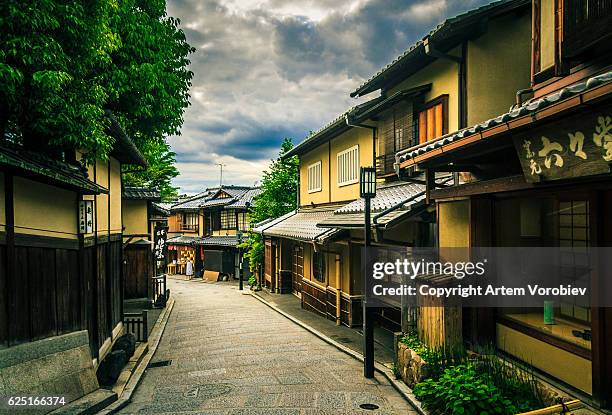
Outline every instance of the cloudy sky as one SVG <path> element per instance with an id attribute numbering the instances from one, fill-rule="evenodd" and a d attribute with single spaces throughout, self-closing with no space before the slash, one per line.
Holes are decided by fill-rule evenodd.
<path id="1" fill-rule="evenodd" d="M 188 40 L 197 50 L 191 57 L 191 69 L 195 73 L 191 92 L 192 106 L 187 110 L 181 136 L 170 138 L 181 174 L 174 182 L 185 193 L 194 193 L 219 183 L 219 163 L 225 164 L 223 184 L 254 184 L 277 152 L 283 137 L 291 137 L 295 143 L 302 141 L 309 131 L 316 130 L 356 103 L 348 94 L 444 19 L 488 2 L 484 0 L 168 0 L 168 14 L 180 18 Z"/>

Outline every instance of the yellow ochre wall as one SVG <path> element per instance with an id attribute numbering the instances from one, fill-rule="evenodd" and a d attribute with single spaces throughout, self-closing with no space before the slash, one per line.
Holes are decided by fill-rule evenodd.
<path id="1" fill-rule="evenodd" d="M 149 233 L 148 224 L 148 204 L 146 200 L 123 200 L 122 212 L 123 218 L 123 224 L 124 228 L 123 233 L 124 237 L 128 237 L 134 235 L 144 235 Z"/>
<path id="2" fill-rule="evenodd" d="M 111 215 L 111 233 L 122 233 L 122 199 L 121 176 L 121 164 L 115 159 L 111 157 L 110 159 L 111 183 L 110 195 Z"/>
<path id="3" fill-rule="evenodd" d="M 121 218 L 121 187 L 120 164 L 116 159 L 110 157 L 110 161 L 96 161 L 95 171 L 90 166 L 90 178 L 93 178 L 95 173 L 95 182 L 100 185 L 108 189 L 110 187 L 109 195 L 101 194 L 95 197 L 97 229 L 98 233 L 108 233 L 109 229 L 109 218 L 108 216 L 109 202 L 110 197 L 110 233 L 121 233 L 122 229 Z M 110 186 L 109 184 L 109 174 L 110 175 Z"/>
<path id="4" fill-rule="evenodd" d="M 325 143 L 303 155 L 300 156 L 300 205 L 310 205 L 311 203 L 318 204 L 330 202 L 329 191 L 329 159 L 328 142 Z M 308 191 L 308 166 L 317 162 L 321 160 L 321 191 L 310 193 Z"/>
<path id="5" fill-rule="evenodd" d="M 467 126 L 485 121 L 507 111 L 514 104 L 516 90 L 530 87 L 531 29 L 531 13 L 523 13 L 519 18 L 514 14 L 505 15 L 491 21 L 488 26 L 488 31 L 483 36 L 468 42 L 467 53 Z"/>
<path id="6" fill-rule="evenodd" d="M 14 199 L 15 233 L 27 234 L 60 238 L 77 239 L 77 204 L 76 193 L 56 187 L 14 176 Z M 4 214 L 4 201 L 1 208 Z M 1 197 L 4 199 L 4 190 Z M 3 214 L 3 224 L 5 222 Z"/>
<path id="7" fill-rule="evenodd" d="M 449 94 L 448 105 L 449 117 L 448 132 L 452 132 L 457 131 L 459 126 L 458 121 L 458 67 L 457 63 L 444 59 L 436 59 L 435 61 L 411 76 L 389 89 L 387 95 L 390 96 L 397 91 L 422 85 L 432 83 L 432 87 L 430 91 L 424 94 L 424 101 L 425 103 L 445 94 Z M 460 56 L 461 52 L 461 48 L 457 47 L 448 52 L 452 56 Z"/>
<path id="8" fill-rule="evenodd" d="M 354 146 L 359 145 L 359 154 L 360 166 L 373 166 L 373 149 L 372 133 L 369 129 L 353 128 L 324 143 L 312 150 L 300 156 L 300 206 L 335 202 L 353 201 L 359 197 L 359 182 L 338 187 L 337 174 L 337 154 Z M 321 191 L 308 193 L 308 166 L 321 160 L 321 181 L 322 179 Z"/>
<path id="9" fill-rule="evenodd" d="M 461 201 L 437 202 L 438 216 L 438 225 L 439 247 L 469 247 L 470 239 L 469 204 L 469 200 L 459 200 Z"/>
<path id="10" fill-rule="evenodd" d="M 373 166 L 373 144 L 372 131 L 368 129 L 358 128 L 353 128 L 331 140 L 331 172 L 330 176 L 331 192 L 331 202 L 347 201 L 351 201 L 359 198 L 359 182 L 350 185 L 338 186 L 337 176 L 338 172 L 337 154 L 356 145 L 359 145 L 359 162 L 362 167 Z"/>
<path id="11" fill-rule="evenodd" d="M 508 353 L 545 372 L 589 394 L 592 394 L 592 366 L 590 361 L 515 330 L 507 327 L 501 324 L 497 324 L 497 346 Z"/>
<path id="12" fill-rule="evenodd" d="M 107 233 L 109 228 L 108 225 L 108 201 L 109 195 L 105 194 L 100 194 L 95 197 L 95 205 L 96 215 L 95 215 L 98 233 Z M 109 173 L 106 161 L 95 161 L 95 182 L 108 189 L 109 185 L 108 179 Z"/>

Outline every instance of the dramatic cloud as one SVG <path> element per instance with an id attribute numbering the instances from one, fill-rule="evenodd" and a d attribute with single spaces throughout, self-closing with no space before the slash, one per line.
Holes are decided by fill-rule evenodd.
<path id="1" fill-rule="evenodd" d="M 170 15 L 180 18 L 188 40 L 198 50 L 191 57 L 191 68 L 195 74 L 191 92 L 193 105 L 187 110 L 181 136 L 169 138 L 176 153 L 181 176 L 174 181 L 184 192 L 193 193 L 219 183 L 219 163 L 224 163 L 224 184 L 253 184 L 276 154 L 283 137 L 291 137 L 297 144 L 311 131 L 316 130 L 358 102 L 348 97 L 350 92 L 446 18 L 483 4 L 486 0 L 182 0 L 168 0 L 168 11 Z"/>

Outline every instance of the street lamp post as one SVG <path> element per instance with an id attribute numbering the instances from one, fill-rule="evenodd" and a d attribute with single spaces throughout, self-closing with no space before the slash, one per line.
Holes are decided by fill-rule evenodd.
<path id="1" fill-rule="evenodd" d="M 374 344 L 373 315 L 372 310 L 367 307 L 368 271 L 369 264 L 368 251 L 371 241 L 371 223 L 370 219 L 371 213 L 371 199 L 376 196 L 376 169 L 373 167 L 361 167 L 360 172 L 360 196 L 364 199 L 365 205 L 364 214 L 365 218 L 364 229 L 364 266 L 363 287 L 364 293 L 362 302 L 363 320 L 363 342 L 364 364 L 364 377 L 369 378 L 374 378 Z"/>
<path id="2" fill-rule="evenodd" d="M 241 231 L 237 231 L 238 252 L 239 268 L 238 267 L 239 281 L 239 290 L 243 290 L 243 281 L 242 262 L 241 247 L 240 247 L 242 243 L 242 237 L 243 235 Z"/>

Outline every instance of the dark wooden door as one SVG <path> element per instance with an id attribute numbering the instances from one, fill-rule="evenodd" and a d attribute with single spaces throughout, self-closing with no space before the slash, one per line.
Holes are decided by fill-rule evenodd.
<path id="1" fill-rule="evenodd" d="M 297 295 L 301 295 L 301 290 L 304 266 L 304 251 L 302 246 L 295 246 L 293 251 L 292 268 L 292 289 L 293 293 Z"/>
<path id="2" fill-rule="evenodd" d="M 152 276 L 150 274 L 151 252 L 148 246 L 142 247 L 129 247 L 124 250 L 124 280 L 125 290 L 124 294 L 126 299 L 130 299 L 145 298 L 149 297 L 149 286 Z"/>

